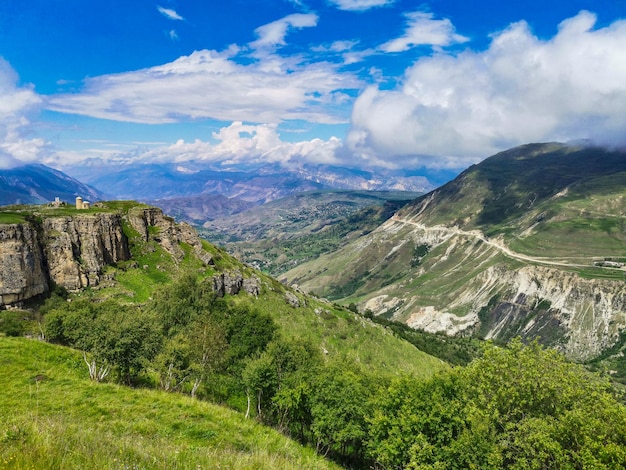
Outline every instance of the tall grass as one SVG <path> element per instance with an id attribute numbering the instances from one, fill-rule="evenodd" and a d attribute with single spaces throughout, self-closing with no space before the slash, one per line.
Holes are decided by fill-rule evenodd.
<path id="1" fill-rule="evenodd" d="M 0 338 L 0 383 L 3 389 L 0 395 L 0 468 L 20 469 L 166 469 L 211 468 L 255 469 L 296 468 L 326 469 L 336 467 L 315 454 L 313 450 L 304 448 L 273 430 L 246 419 L 234 411 L 179 395 L 144 389 L 133 389 L 111 384 L 89 382 L 86 368 L 79 353 L 65 348 L 22 338 Z"/>

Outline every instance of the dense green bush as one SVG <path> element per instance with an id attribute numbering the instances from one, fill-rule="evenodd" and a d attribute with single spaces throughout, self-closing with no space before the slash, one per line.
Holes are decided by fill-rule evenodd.
<path id="1" fill-rule="evenodd" d="M 370 419 L 371 426 L 368 447 L 371 456 L 385 468 L 441 469 L 464 468 L 497 469 L 501 468 L 532 469 L 626 468 L 626 408 L 615 399 L 608 383 L 588 374 L 582 367 L 568 362 L 557 352 L 543 349 L 536 344 L 525 346 L 517 339 L 508 348 L 488 348 L 482 357 L 463 369 L 456 369 L 425 382 L 404 379 L 394 383 L 378 401 L 376 409 Z"/>
<path id="2" fill-rule="evenodd" d="M 0 310 L 0 333 L 3 333 L 7 336 L 19 336 L 23 335 L 26 329 L 25 321 L 23 317 L 25 313 L 18 311 L 4 310 Z"/>

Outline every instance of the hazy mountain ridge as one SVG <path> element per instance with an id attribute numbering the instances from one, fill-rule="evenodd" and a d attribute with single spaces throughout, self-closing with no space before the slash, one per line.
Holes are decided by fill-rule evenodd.
<path id="1" fill-rule="evenodd" d="M 76 196 L 81 196 L 85 200 L 95 201 L 103 198 L 103 193 L 69 176 L 62 172 L 40 164 L 32 164 L 6 169 L 0 169 L 0 205 L 23 204 L 40 204 L 54 201 L 57 196 L 62 201 L 73 203 Z"/>
<path id="2" fill-rule="evenodd" d="M 431 331 L 471 334 L 505 340 L 516 334 L 528 337 L 541 337 L 543 342 L 566 351 L 571 357 L 591 358 L 616 342 L 626 325 L 626 286 L 623 267 L 626 256 L 626 152 L 551 144 L 530 144 L 496 155 L 462 173 L 458 178 L 409 204 L 375 231 L 358 239 L 336 252 L 298 267 L 282 276 L 306 290 L 346 302 L 358 302 L 361 308 Z M 617 268 L 609 269 L 594 266 L 607 258 L 613 260 Z"/>
<path id="3" fill-rule="evenodd" d="M 77 177 L 98 188 L 106 188 L 107 193 L 117 198 L 124 199 L 153 200 L 180 197 L 187 197 L 202 194 L 220 194 L 228 198 L 237 198 L 247 202 L 264 203 L 298 192 L 326 189 L 399 190 L 424 193 L 434 187 L 425 177 L 407 175 L 382 169 L 367 171 L 322 165 L 307 165 L 284 168 L 279 165 L 270 164 L 251 167 L 214 167 L 201 162 L 184 162 L 186 163 L 142 164 L 135 164 L 118 167 L 86 165 L 79 169 L 67 168 Z"/>

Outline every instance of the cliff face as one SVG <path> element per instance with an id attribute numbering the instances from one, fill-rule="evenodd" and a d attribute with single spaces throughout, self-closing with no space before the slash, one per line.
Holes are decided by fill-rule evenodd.
<path id="1" fill-rule="evenodd" d="M 43 220 L 43 244 L 47 262 L 50 279 L 56 284 L 71 290 L 98 285 L 100 281 L 100 275 L 104 267 L 130 258 L 130 253 L 128 241 L 122 230 L 121 215 L 102 213 L 75 217 L 63 217 L 47 218 Z"/>
<path id="2" fill-rule="evenodd" d="M 412 246 L 429 246 L 431 251 L 436 253 L 424 267 L 415 271 L 414 278 L 380 289 L 361 304 L 362 308 L 377 314 L 386 314 L 415 328 L 451 334 L 476 334 L 487 339 L 506 341 L 516 336 L 531 339 L 537 338 L 541 343 L 559 349 L 571 358 L 581 360 L 593 358 L 616 342 L 622 329 L 626 329 L 626 282 L 618 279 L 584 278 L 576 272 L 549 265 L 543 266 L 523 261 L 535 259 L 513 253 L 497 241 L 489 240 L 478 232 L 465 232 L 455 228 L 427 227 L 417 224 L 409 224 L 411 228 L 410 236 L 401 231 L 400 222 L 391 220 L 371 237 L 370 244 L 384 243 L 388 251 L 400 250 L 401 244 L 394 236 L 398 235 L 401 241 Z M 410 287 L 421 276 L 425 276 L 417 289 Z"/>
<path id="3" fill-rule="evenodd" d="M 2 224 L 0 228 L 0 279 L 0 305 L 13 304 L 46 292 L 49 285 L 48 278 L 44 264 L 44 258 L 35 227 L 29 224 L 14 224 L 10 225 Z"/>
<path id="4" fill-rule="evenodd" d="M 212 263 L 211 255 L 203 249 L 201 240 L 194 229 L 186 224 L 177 224 L 156 208 L 134 208 L 125 216 L 115 213 L 82 214 L 74 216 L 45 217 L 39 221 L 0 225 L 0 307 L 17 303 L 47 292 L 53 284 L 73 290 L 100 285 L 103 270 L 107 266 L 131 259 L 129 241 L 123 230 L 124 217 L 132 228 L 138 232 L 140 240 L 157 242 L 176 260 L 181 260 L 185 254 L 180 244 L 185 243 L 191 246 L 194 254 L 207 265 Z"/>
<path id="5" fill-rule="evenodd" d="M 39 222 L 0 225 L 0 306 L 17 303 L 47 292 L 53 284 L 72 290 L 98 285 L 104 267 L 130 258 L 129 243 L 122 229 L 121 216 L 117 214 L 102 213 L 68 217 L 55 217 L 45 218 Z"/>

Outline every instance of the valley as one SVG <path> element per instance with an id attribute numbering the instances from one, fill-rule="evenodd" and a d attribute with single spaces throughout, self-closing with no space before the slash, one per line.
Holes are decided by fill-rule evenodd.
<path id="1" fill-rule="evenodd" d="M 577 462 L 602 445 L 594 466 L 606 469 L 626 457 L 626 414 L 619 386 L 626 383 L 626 192 L 624 153 L 555 144 L 533 144 L 495 155 L 427 194 L 387 191 L 326 190 L 299 193 L 251 207 L 218 195 L 167 200 L 176 218 L 153 206 L 132 201 L 100 201 L 85 208 L 54 204 L 5 206 L 0 212 L 0 345 L 11 392 L 0 403 L 0 416 L 11 425 L 2 435 L 0 457 L 10 468 L 53 466 L 104 468 L 142 463 L 147 468 L 200 465 L 217 458 L 226 468 L 336 468 L 403 467 L 420 461 L 468 463 L 483 468 L 506 468 L 513 462 L 544 461 L 533 449 L 512 457 L 501 438 L 527 443 L 547 434 L 557 442 L 552 452 L 565 462 Z M 602 416 L 602 425 L 611 429 L 612 440 L 596 441 L 598 425 L 576 427 L 576 441 L 562 433 L 575 415 L 587 422 Z M 428 444 L 410 448 L 389 429 L 397 429 Z M 78 421 L 105 446 L 75 438 Z M 448 415 L 459 417 L 454 439 L 440 439 L 449 424 Z M 70 458 L 50 432 L 52 424 L 73 450 Z M 31 411 L 33 386 L 37 391 L 37 417 Z M 158 455 L 159 462 L 146 460 L 145 454 Z M 479 445 L 490 451 L 470 451 Z"/>
<path id="2" fill-rule="evenodd" d="M 302 289 L 344 304 L 354 303 L 362 310 L 429 331 L 506 341 L 517 335 L 557 348 L 576 360 L 590 360 L 621 340 L 620 332 L 626 327 L 626 296 L 624 263 L 626 259 L 626 160 L 623 153 L 550 144 L 533 144 L 498 154 L 468 169 L 451 182 L 401 208 L 375 230 L 351 241 L 337 251 L 301 265 L 281 275 L 280 279 Z"/>
<path id="3" fill-rule="evenodd" d="M 227 248 L 229 252 L 241 260 L 274 276 L 278 275 L 308 260 L 315 259 L 321 254 L 338 248 L 350 240 L 375 229 L 401 207 L 422 194 L 402 191 L 385 191 L 328 190 L 300 193 L 261 205 L 235 215 L 217 218 L 204 223 L 198 230 L 204 238 Z"/>

